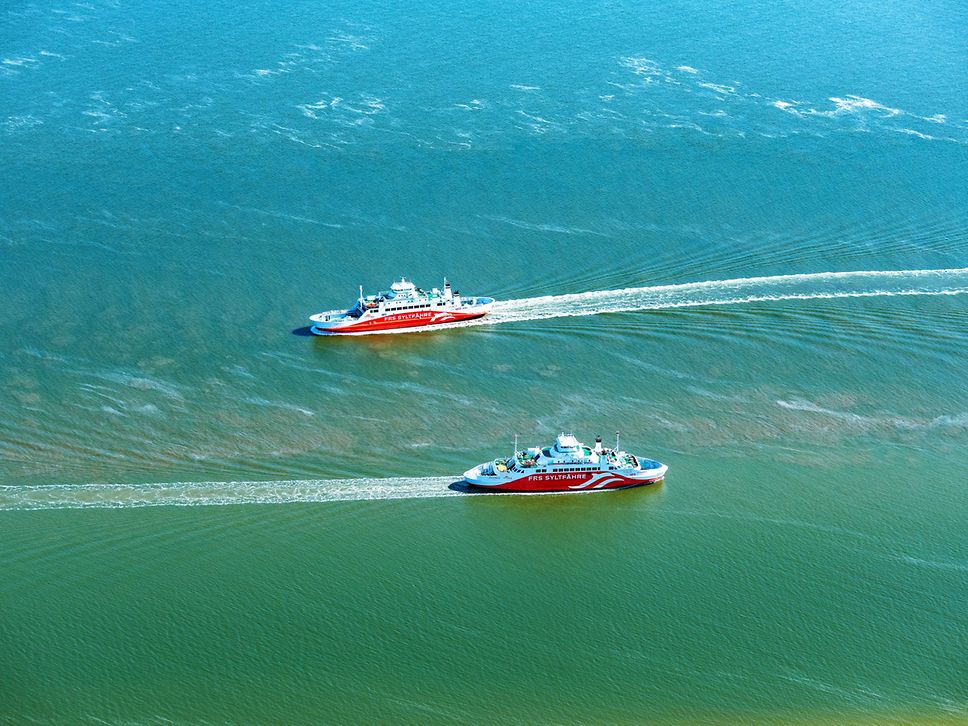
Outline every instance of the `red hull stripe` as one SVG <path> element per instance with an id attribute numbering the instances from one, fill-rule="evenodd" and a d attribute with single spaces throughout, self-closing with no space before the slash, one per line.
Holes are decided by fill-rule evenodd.
<path id="1" fill-rule="evenodd" d="M 626 477 L 616 474 L 607 474 L 601 477 L 596 473 L 578 473 L 574 474 L 541 474 L 531 475 L 498 485 L 471 485 L 482 491 L 528 492 L 568 492 L 599 491 L 609 489 L 619 489 L 652 484 L 661 481 L 663 477 L 643 479 Z"/>
<path id="2" fill-rule="evenodd" d="M 424 327 L 435 325 L 459 322 L 476 319 L 485 316 L 487 312 L 469 313 L 460 313 L 444 311 L 435 312 L 429 311 L 423 313 L 407 313 L 396 315 L 388 315 L 384 317 L 349 325 L 331 328 L 322 328 L 323 332 L 333 334 L 367 332 L 385 330 Z"/>

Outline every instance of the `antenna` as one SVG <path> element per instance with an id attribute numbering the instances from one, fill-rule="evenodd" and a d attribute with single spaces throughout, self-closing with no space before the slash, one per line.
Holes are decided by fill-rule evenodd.
<path id="1" fill-rule="evenodd" d="M 363 287 L 361 284 L 359 287 L 360 295 L 360 297 L 359 298 L 361 303 L 362 303 L 364 299 L 363 291 Z"/>
<path id="2" fill-rule="evenodd" d="M 620 443 L 620 432 L 616 430 L 616 441 L 615 450 L 617 454 L 620 449 L 619 447 Z"/>
<path id="3" fill-rule="evenodd" d="M 518 435 L 514 433 L 514 450 L 513 454 L 512 459 L 516 458 L 517 450 L 518 452 Z"/>

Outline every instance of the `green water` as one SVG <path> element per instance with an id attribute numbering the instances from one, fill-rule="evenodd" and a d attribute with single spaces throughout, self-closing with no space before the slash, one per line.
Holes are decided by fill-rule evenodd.
<path id="1" fill-rule="evenodd" d="M 628 723 L 955 724 L 968 722 L 968 375 L 968 112 L 964 7 L 915 3 L 743 7 L 720 3 L 449 7 L 223 3 L 137 7 L 98 1 L 83 4 L 13 3 L 0 35 L 0 723 Z M 522 445 L 546 445 L 563 429 L 586 441 L 621 430 L 623 448 L 670 465 L 663 486 L 575 496 L 470 496 L 449 487 L 466 468 Z M 309 314 L 353 302 L 358 284 L 380 290 L 401 274 L 428 288 L 447 275 L 463 293 L 499 299 L 487 324 L 427 334 L 330 340 L 304 335 Z"/>
<path id="2" fill-rule="evenodd" d="M 896 471 L 913 463 L 904 451 L 876 452 L 862 445 L 838 476 L 818 477 L 813 466 L 766 462 L 712 472 L 703 457 L 678 456 L 676 475 L 665 488 L 610 496 L 458 498 L 446 500 L 269 506 L 34 512 L 8 526 L 6 641 L 31 648 L 7 650 L 7 708 L 40 719 L 60 720 L 79 705 L 109 721 L 444 721 L 710 721 L 847 720 L 864 714 L 879 722 L 914 714 L 958 722 L 956 695 L 966 676 L 959 633 L 966 585 L 958 544 L 937 542 L 937 531 L 957 532 L 962 514 L 924 505 L 926 499 L 958 496 L 951 467 L 937 466 L 926 477 L 898 477 Z M 842 480 L 852 482 L 851 491 L 830 493 Z"/>

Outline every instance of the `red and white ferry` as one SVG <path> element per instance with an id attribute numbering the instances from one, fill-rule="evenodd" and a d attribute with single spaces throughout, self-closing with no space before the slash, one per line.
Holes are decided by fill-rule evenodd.
<path id="1" fill-rule="evenodd" d="M 669 467 L 654 460 L 635 456 L 619 449 L 617 439 L 615 449 L 603 448 L 601 437 L 597 437 L 593 448 L 579 442 L 574 435 L 561 433 L 553 446 L 545 448 L 531 448 L 516 452 L 511 458 L 501 458 L 478 465 L 464 473 L 464 481 L 478 491 L 533 492 L 581 492 L 626 488 L 652 484 L 663 480 Z"/>
<path id="2" fill-rule="evenodd" d="M 462 298 L 459 291 L 453 291 L 449 282 L 444 278 L 443 290 L 435 288 L 428 292 L 416 287 L 411 282 L 402 277 L 399 282 L 394 282 L 389 291 L 382 291 L 375 295 L 364 295 L 361 286 L 359 299 L 353 307 L 347 310 L 334 310 L 311 315 L 311 332 L 319 335 L 342 334 L 360 334 L 384 332 L 408 332 L 412 329 L 471 320 L 485 316 L 490 312 L 495 299 L 487 297 Z"/>

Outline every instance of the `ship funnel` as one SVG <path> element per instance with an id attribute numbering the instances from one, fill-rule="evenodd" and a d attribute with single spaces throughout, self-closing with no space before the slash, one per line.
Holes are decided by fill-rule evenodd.
<path id="1" fill-rule="evenodd" d="M 595 437 L 595 444 L 594 451 L 597 453 L 601 453 L 603 449 L 602 444 L 602 439 L 600 435 Z"/>
<path id="2" fill-rule="evenodd" d="M 444 281 L 443 299 L 446 303 L 452 301 L 453 296 L 451 287 L 449 282 L 445 276 Z"/>

